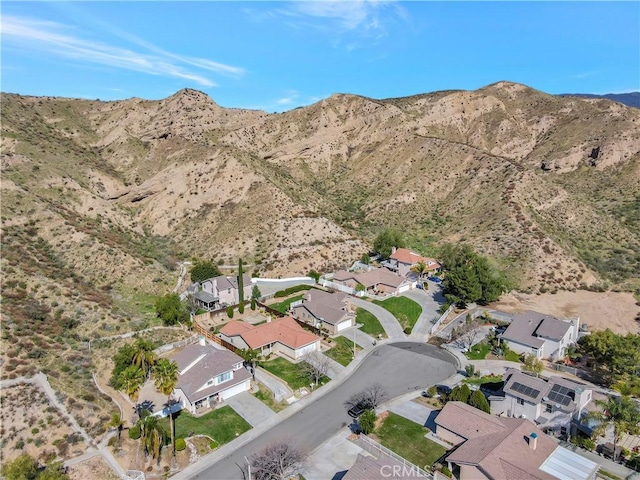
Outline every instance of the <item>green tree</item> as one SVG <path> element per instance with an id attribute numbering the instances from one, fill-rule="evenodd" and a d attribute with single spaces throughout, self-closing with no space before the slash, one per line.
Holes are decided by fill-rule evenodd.
<path id="1" fill-rule="evenodd" d="M 588 335 L 581 337 L 578 343 L 581 352 L 586 355 L 595 363 L 595 367 L 608 383 L 632 381 L 640 376 L 640 335 L 629 334 L 625 335 L 616 334 L 609 329 L 595 332 Z"/>
<path id="2" fill-rule="evenodd" d="M 118 412 L 114 412 L 111 417 L 110 421 L 107 424 L 108 427 L 112 427 L 116 428 L 118 433 L 117 436 L 117 446 L 119 447 L 121 443 L 121 434 L 124 427 L 124 422 L 120 413 Z"/>
<path id="3" fill-rule="evenodd" d="M 154 364 L 157 360 L 157 355 L 153 352 L 154 348 L 153 343 L 146 339 L 142 338 L 137 338 L 133 345 L 133 355 L 131 359 L 131 364 L 141 369 L 144 373 L 145 377 L 148 377 Z"/>
<path id="4" fill-rule="evenodd" d="M 320 273 L 313 269 L 309 271 L 307 275 L 308 276 L 314 279 L 315 283 L 318 283 L 320 278 Z"/>
<path id="5" fill-rule="evenodd" d="M 463 383 L 464 384 L 454 387 L 448 397 L 448 401 L 459 401 L 464 403 L 468 403 L 471 393 L 468 385 Z"/>
<path id="6" fill-rule="evenodd" d="M 157 361 L 153 370 L 153 375 L 155 388 L 160 392 L 168 396 L 167 405 L 169 409 L 170 429 L 170 434 L 172 449 L 172 456 L 175 457 L 175 436 L 174 417 L 172 409 L 173 405 L 171 396 L 178 382 L 178 366 L 176 362 L 164 358 Z"/>
<path id="7" fill-rule="evenodd" d="M 404 239 L 401 233 L 395 230 L 387 228 L 380 232 L 374 241 L 373 247 L 376 252 L 387 258 L 392 254 L 392 250 L 394 247 L 398 248 L 402 248 L 406 245 Z"/>
<path id="8" fill-rule="evenodd" d="M 45 469 L 41 471 L 36 480 L 68 480 L 71 478 L 66 474 L 65 474 L 62 462 L 55 462 L 46 466 Z"/>
<path id="9" fill-rule="evenodd" d="M 605 400 L 595 400 L 595 405 L 601 408 L 598 410 L 594 410 L 587 413 L 583 420 L 583 423 L 592 420 L 598 423 L 593 430 L 594 434 L 598 436 L 604 433 L 608 428 L 613 427 L 614 462 L 616 455 L 616 446 L 620 439 L 624 433 L 635 434 L 640 433 L 640 409 L 636 403 L 629 397 L 623 396 L 621 397 L 609 397 Z"/>
<path id="10" fill-rule="evenodd" d="M 241 356 L 246 363 L 250 365 L 252 370 L 253 379 L 255 382 L 255 371 L 257 364 L 258 360 L 260 356 L 259 351 L 248 348 L 235 352 Z"/>
<path id="11" fill-rule="evenodd" d="M 355 289 L 358 292 L 365 291 L 366 289 L 366 288 L 363 284 L 359 283 L 357 283 Z"/>
<path id="12" fill-rule="evenodd" d="M 121 390 L 125 392 L 132 400 L 137 401 L 140 390 L 145 380 L 145 375 L 142 369 L 134 365 L 131 365 L 124 369 L 119 375 L 119 383 L 121 386 Z"/>
<path id="13" fill-rule="evenodd" d="M 210 261 L 200 261 L 196 260 L 193 265 L 190 271 L 190 277 L 193 282 L 200 282 L 208 279 L 214 277 L 220 276 L 221 273 L 217 266 Z"/>
<path id="14" fill-rule="evenodd" d="M 239 299 L 238 301 L 239 305 L 238 310 L 240 314 L 244 313 L 244 300 L 243 267 L 242 260 L 240 257 L 239 261 L 238 274 L 237 279 L 238 285 Z"/>
<path id="15" fill-rule="evenodd" d="M 11 462 L 4 463 L 2 466 L 1 471 L 3 478 L 7 480 L 33 480 L 37 478 L 38 472 L 38 465 L 37 461 L 27 454 L 23 453 Z"/>
<path id="16" fill-rule="evenodd" d="M 178 293 L 171 293 L 157 299 L 155 304 L 155 308 L 158 319 L 159 318 L 163 321 L 164 325 L 174 325 L 177 323 L 187 323 L 189 320 L 189 312 L 185 306 L 180 300 Z"/>
<path id="17" fill-rule="evenodd" d="M 252 298 L 259 300 L 261 296 L 261 292 L 258 286 L 257 285 L 253 285 L 252 290 Z"/>
<path id="18" fill-rule="evenodd" d="M 524 363 L 522 367 L 523 370 L 539 375 L 542 371 L 544 366 L 541 360 L 539 360 L 535 355 L 529 354 L 524 357 Z"/>
<path id="19" fill-rule="evenodd" d="M 377 419 L 377 416 L 374 410 L 370 409 L 366 409 L 361 415 L 358 420 L 358 423 L 362 432 L 367 435 L 372 432 L 375 428 L 375 423 Z"/>
<path id="20" fill-rule="evenodd" d="M 475 390 L 471 395 L 468 403 L 472 406 L 481 410 L 487 413 L 490 413 L 490 406 L 484 394 L 479 390 Z"/>
<path id="21" fill-rule="evenodd" d="M 250 307 L 252 311 L 255 311 L 256 309 L 256 299 L 253 297 L 252 296 L 250 303 Z"/>
<path id="22" fill-rule="evenodd" d="M 232 319 L 234 315 L 234 311 L 233 306 L 229 306 L 226 311 L 228 318 Z"/>
<path id="23" fill-rule="evenodd" d="M 157 459 L 159 465 L 161 450 L 166 442 L 167 435 L 159 421 L 158 417 L 151 415 L 146 409 L 142 413 L 141 418 L 139 422 L 141 434 L 140 439 L 145 455 L 150 455 L 153 459 Z"/>
<path id="24" fill-rule="evenodd" d="M 370 262 L 370 258 L 369 254 L 365 252 L 366 253 L 363 253 L 361 257 L 360 262 L 366 265 L 368 265 Z"/>
<path id="25" fill-rule="evenodd" d="M 122 346 L 113 357 L 114 362 L 114 366 L 109 384 L 111 386 L 117 390 L 122 390 L 122 386 L 120 383 L 120 373 L 125 369 L 132 364 L 132 359 L 134 355 L 135 351 L 133 344 L 129 343 Z"/>

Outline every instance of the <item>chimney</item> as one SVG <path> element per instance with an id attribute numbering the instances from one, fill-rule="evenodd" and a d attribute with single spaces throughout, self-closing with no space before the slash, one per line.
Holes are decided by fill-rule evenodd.
<path id="1" fill-rule="evenodd" d="M 394 247 L 396 246 L 392 247 L 391 252 L 391 254 L 394 254 L 396 251 L 396 247 Z"/>
<path id="2" fill-rule="evenodd" d="M 537 435 L 534 431 L 534 433 L 531 433 L 529 437 L 529 447 L 533 450 L 535 450 L 537 446 Z"/>
<path id="3" fill-rule="evenodd" d="M 200 335 L 199 338 L 199 345 L 204 346 L 206 345 L 205 341 L 205 337 L 202 335 Z"/>

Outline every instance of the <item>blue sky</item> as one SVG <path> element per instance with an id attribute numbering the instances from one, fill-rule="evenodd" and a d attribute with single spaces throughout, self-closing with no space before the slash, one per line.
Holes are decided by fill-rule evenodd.
<path id="1" fill-rule="evenodd" d="M 110 100 L 137 97 L 152 99 L 164 98 L 185 87 L 202 90 L 223 106 L 282 111 L 315 102 L 334 93 L 351 93 L 376 98 L 398 97 L 449 89 L 476 89 L 500 80 L 520 82 L 549 93 L 616 93 L 640 90 L 640 2 L 404 2 L 352 1 L 230 2 L 56 2 L 2 2 L 2 91 L 31 95 L 46 95 Z"/>

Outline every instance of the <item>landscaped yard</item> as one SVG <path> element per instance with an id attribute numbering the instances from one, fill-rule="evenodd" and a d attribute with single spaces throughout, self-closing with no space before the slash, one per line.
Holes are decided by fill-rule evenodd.
<path id="1" fill-rule="evenodd" d="M 519 354 L 511 350 L 509 350 L 504 357 L 505 360 L 516 362 L 520 362 L 521 360 Z"/>
<path id="2" fill-rule="evenodd" d="M 485 359 L 488 353 L 490 352 L 491 348 L 489 344 L 484 342 L 480 342 L 480 343 L 473 345 L 469 351 L 465 354 L 468 359 L 473 360 L 478 360 Z"/>
<path id="3" fill-rule="evenodd" d="M 301 363 L 297 364 L 292 363 L 281 357 L 276 358 L 276 359 L 261 363 L 261 367 L 283 380 L 287 383 L 292 390 L 296 390 L 303 387 L 309 387 L 311 380 L 308 376 L 306 376 L 301 366 Z M 320 384 L 324 384 L 331 380 L 327 377 L 324 377 L 320 380 Z"/>
<path id="4" fill-rule="evenodd" d="M 445 453 L 445 448 L 438 444 L 424 437 L 428 429 L 412 421 L 393 413 L 389 413 L 380 426 L 375 431 L 375 436 L 380 443 L 412 463 L 422 468 L 433 465 L 433 463 Z"/>
<path id="5" fill-rule="evenodd" d="M 277 413 L 288 406 L 283 402 L 277 402 L 274 397 L 272 392 L 264 386 L 262 384 L 258 384 L 260 390 L 253 394 L 253 395 L 260 400 L 272 410 Z"/>
<path id="6" fill-rule="evenodd" d="M 420 305 L 407 297 L 393 297 L 383 301 L 374 300 L 373 303 L 381 306 L 393 314 L 400 323 L 403 329 L 412 329 L 416 322 L 422 312 L 422 309 Z"/>
<path id="7" fill-rule="evenodd" d="M 335 360 L 343 366 L 347 366 L 352 360 L 354 352 L 354 342 L 342 336 L 338 336 L 332 340 L 333 347 L 325 352 L 326 355 Z M 356 353 L 363 349 L 356 344 Z"/>
<path id="8" fill-rule="evenodd" d="M 302 299 L 304 294 L 300 294 L 302 295 L 297 295 L 278 303 L 270 304 L 269 307 L 279 311 L 283 313 L 287 313 L 289 309 L 289 305 L 294 302 Z"/>
<path id="9" fill-rule="evenodd" d="M 361 308 L 357 308 L 356 323 L 358 324 L 362 324 L 361 330 L 377 339 L 380 334 L 383 339 L 387 337 L 386 333 L 379 321 L 373 314 L 366 310 Z"/>
<path id="10" fill-rule="evenodd" d="M 468 384 L 479 385 L 486 383 L 498 383 L 502 381 L 502 376 L 494 375 L 487 375 L 487 376 L 471 378 L 465 378 L 463 381 Z"/>
<path id="11" fill-rule="evenodd" d="M 200 417 L 195 417 L 183 410 L 176 415 L 175 420 L 176 438 L 184 438 L 193 435 L 207 435 L 214 439 L 219 445 L 227 443 L 250 429 L 251 425 L 248 423 L 229 406 L 224 406 L 208 413 Z M 166 417 L 160 420 L 168 433 L 169 431 L 169 419 Z"/>

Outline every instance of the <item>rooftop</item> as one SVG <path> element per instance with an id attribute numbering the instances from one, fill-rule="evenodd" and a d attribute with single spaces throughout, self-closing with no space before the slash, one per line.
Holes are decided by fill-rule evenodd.
<path id="1" fill-rule="evenodd" d="M 231 321 L 224 326 L 220 332 L 228 337 L 239 335 L 251 349 L 256 349 L 277 342 L 279 342 L 291 348 L 296 349 L 310 344 L 320 340 L 320 337 L 306 331 L 291 317 L 284 317 L 256 326 L 252 326 L 243 322 L 237 321 Z"/>
<path id="2" fill-rule="evenodd" d="M 502 338 L 508 341 L 513 341 L 536 348 L 541 348 L 544 344 L 544 338 L 559 341 L 564 336 L 571 326 L 571 322 L 561 320 L 555 317 L 532 311 L 526 311 L 523 313 L 515 314 L 512 322 L 503 334 Z"/>

